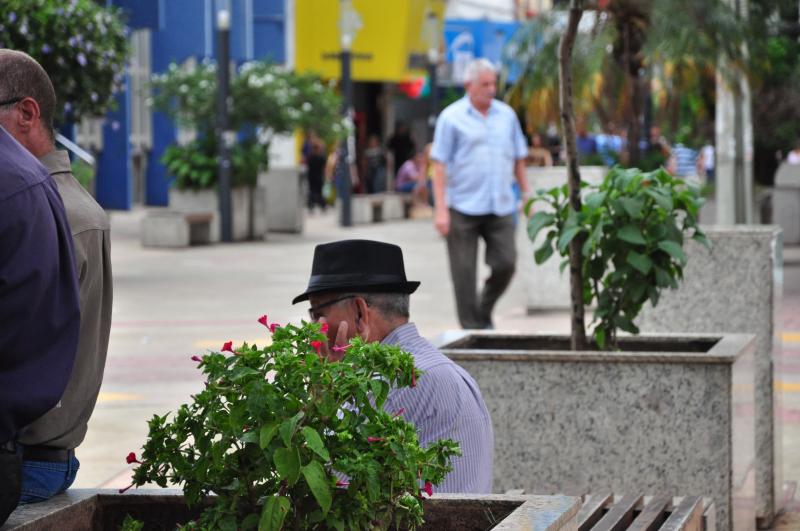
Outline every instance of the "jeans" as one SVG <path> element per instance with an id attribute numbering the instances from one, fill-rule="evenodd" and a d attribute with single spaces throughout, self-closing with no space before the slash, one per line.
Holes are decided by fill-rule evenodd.
<path id="1" fill-rule="evenodd" d="M 22 466 L 22 484 L 20 504 L 34 503 L 44 501 L 67 490 L 75 480 L 80 464 L 74 453 L 70 452 L 69 462 L 55 462 L 24 460 Z"/>

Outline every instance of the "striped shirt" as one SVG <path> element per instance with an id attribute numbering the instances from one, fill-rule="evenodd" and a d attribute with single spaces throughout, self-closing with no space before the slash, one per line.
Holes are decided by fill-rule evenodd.
<path id="1" fill-rule="evenodd" d="M 404 408 L 403 417 L 416 426 L 421 446 L 426 447 L 438 439 L 450 438 L 460 443 L 462 456 L 454 458 L 452 463 L 454 468 L 436 490 L 440 492 L 461 493 L 491 493 L 493 468 L 493 432 L 491 419 L 476 382 L 466 371 L 441 353 L 428 341 L 419 335 L 414 323 L 407 323 L 395 329 L 383 339 L 383 343 L 396 345 L 413 355 L 416 367 L 425 373 L 417 380 L 417 387 L 392 390 L 383 408 L 390 413 Z"/>

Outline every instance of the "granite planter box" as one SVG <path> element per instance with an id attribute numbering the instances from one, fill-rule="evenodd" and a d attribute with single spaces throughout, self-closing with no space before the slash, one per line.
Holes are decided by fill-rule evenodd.
<path id="1" fill-rule="evenodd" d="M 444 353 L 468 371 L 477 382 L 492 417 L 495 437 L 494 490 L 523 489 L 527 492 L 579 495 L 591 492 L 640 493 L 669 496 L 690 495 L 712 497 L 717 509 L 717 530 L 754 529 L 752 482 L 743 481 L 753 461 L 753 335 L 710 336 L 706 335 L 621 337 L 621 351 L 570 351 L 568 336 L 464 332 L 462 337 L 440 347 Z"/>
<path id="2" fill-rule="evenodd" d="M 252 187 L 234 187 L 231 191 L 232 223 L 232 236 L 234 241 L 243 241 L 255 239 L 264 239 L 268 230 L 267 213 L 267 196 L 265 188 L 261 186 Z M 171 188 L 169 192 L 169 208 L 178 212 L 209 213 L 213 214 L 210 238 L 211 243 L 220 241 L 220 227 L 218 194 L 216 189 L 196 190 L 182 190 Z"/>
<path id="3" fill-rule="evenodd" d="M 270 232 L 302 233 L 304 226 L 304 215 L 305 195 L 303 178 L 298 167 L 273 169 L 259 175 L 259 186 L 266 190 L 266 203 L 267 227 Z"/>
<path id="4" fill-rule="evenodd" d="M 528 237 L 525 223 L 519 223 L 516 233 L 517 255 L 517 272 L 525 278 L 526 296 L 526 304 L 528 311 L 560 309 L 569 309 L 569 278 L 560 274 L 559 266 L 560 262 L 559 257 L 553 257 L 543 264 L 537 266 L 533 257 L 534 251 L 545 241 L 546 231 L 541 231 L 534 243 Z M 525 173 L 531 190 L 536 191 L 542 189 L 547 190 L 567 184 L 567 171 L 565 166 L 542 168 L 528 168 Z M 609 170 L 601 166 L 580 167 L 582 181 L 598 185 Z M 538 202 L 533 205 L 536 212 L 547 207 L 546 203 Z"/>
<path id="5" fill-rule="evenodd" d="M 177 523 L 184 523 L 199 514 L 186 506 L 179 492 L 163 490 L 134 491 L 120 496 L 116 491 L 71 490 L 64 494 L 56 497 L 47 502 L 21 507 L 12 514 L 2 531 L 41 531 L 58 529 L 60 531 L 117 530 L 127 514 L 145 523 L 145 530 L 173 529 Z M 422 530 L 444 530 L 475 531 L 488 529 L 512 531 L 527 529 L 542 531 L 577 531 L 576 516 L 580 507 L 580 499 L 576 497 L 558 496 L 489 495 L 483 496 L 441 494 L 424 501 L 426 523 Z"/>
<path id="6" fill-rule="evenodd" d="M 774 226 L 704 227 L 712 246 L 711 251 L 693 241 L 687 242 L 685 250 L 689 258 L 679 290 L 665 290 L 656 308 L 646 305 L 637 322 L 643 332 L 662 333 L 743 333 L 755 335 L 755 388 L 756 456 L 755 469 L 756 513 L 760 527 L 768 527 L 774 518 L 782 495 L 782 423 L 778 401 L 781 393 L 775 393 L 773 371 L 781 353 L 780 328 L 776 329 L 783 287 L 782 243 L 781 230 Z"/>
<path id="7" fill-rule="evenodd" d="M 775 177 L 775 185 L 772 195 L 774 222 L 783 229 L 785 242 L 791 244 L 800 244 L 800 166 L 784 163 L 779 168 Z"/>

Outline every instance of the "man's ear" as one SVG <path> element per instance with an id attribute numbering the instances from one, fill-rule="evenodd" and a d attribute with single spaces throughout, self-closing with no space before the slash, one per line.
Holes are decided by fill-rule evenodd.
<path id="1" fill-rule="evenodd" d="M 33 98 L 27 97 L 17 103 L 20 111 L 20 118 L 18 118 L 18 125 L 24 129 L 32 129 L 40 119 L 40 109 L 38 103 Z"/>
<path id="2" fill-rule="evenodd" d="M 368 339 L 372 318 L 371 311 L 365 300 L 359 296 L 354 299 L 356 306 L 356 316 L 354 320 L 355 324 L 355 331 L 360 337 L 366 341 Z"/>

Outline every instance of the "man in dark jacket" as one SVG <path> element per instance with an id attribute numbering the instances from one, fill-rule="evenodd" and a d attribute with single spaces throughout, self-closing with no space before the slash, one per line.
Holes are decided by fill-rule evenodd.
<path id="1" fill-rule="evenodd" d="M 71 374 L 78 341 L 80 318 L 77 282 L 70 230 L 64 209 L 55 184 L 43 166 L 0 126 L 0 260 L 0 523 L 4 522 L 17 504 L 20 492 L 21 452 L 16 443 L 20 430 L 55 406 L 59 401 Z M 13 104 L 18 96 L 0 100 L 0 108 Z"/>

